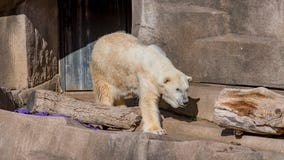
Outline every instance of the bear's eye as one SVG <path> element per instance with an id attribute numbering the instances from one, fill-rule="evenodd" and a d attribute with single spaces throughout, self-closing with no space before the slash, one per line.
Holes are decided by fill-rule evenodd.
<path id="1" fill-rule="evenodd" d="M 177 88 L 176 87 L 176 91 L 181 92 L 181 89 Z"/>

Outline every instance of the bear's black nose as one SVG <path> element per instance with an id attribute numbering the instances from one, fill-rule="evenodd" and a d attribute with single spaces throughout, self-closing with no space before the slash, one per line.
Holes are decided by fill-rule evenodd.
<path id="1" fill-rule="evenodd" d="M 187 105 L 189 101 L 188 98 L 183 99 L 183 103 L 185 107 Z"/>

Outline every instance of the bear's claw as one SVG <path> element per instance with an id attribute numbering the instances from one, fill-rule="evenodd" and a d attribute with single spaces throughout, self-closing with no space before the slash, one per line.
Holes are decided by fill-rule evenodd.
<path id="1" fill-rule="evenodd" d="M 165 129 L 161 129 L 157 130 L 149 131 L 145 131 L 143 132 L 150 133 L 158 135 L 166 135 L 167 133 Z"/>

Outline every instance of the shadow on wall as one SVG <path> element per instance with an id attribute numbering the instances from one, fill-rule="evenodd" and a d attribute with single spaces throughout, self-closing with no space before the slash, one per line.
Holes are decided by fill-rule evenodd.
<path id="1" fill-rule="evenodd" d="M 62 49 L 60 57 L 61 59 L 77 50 L 82 48 L 106 34 L 121 30 L 131 33 L 131 0 L 107 0 L 103 1 L 99 0 L 72 0 L 68 1 L 60 0 L 58 1 L 59 5 L 60 28 L 61 40 L 61 49 Z"/>
<path id="2" fill-rule="evenodd" d="M 25 0 L 3 0 L 1 1 L 0 2 L 0 16 L 4 16 L 15 15 L 19 12 L 19 8 L 21 8 L 21 3 L 22 5 Z"/>

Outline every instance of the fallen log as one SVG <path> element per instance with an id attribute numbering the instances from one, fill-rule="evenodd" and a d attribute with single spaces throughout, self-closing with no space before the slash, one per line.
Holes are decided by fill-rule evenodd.
<path id="1" fill-rule="evenodd" d="M 96 125 L 101 125 L 113 128 L 130 130 L 134 130 L 139 124 L 142 118 L 141 117 L 140 111 L 138 107 L 129 107 L 131 108 L 124 107 L 120 107 L 106 106 L 98 105 L 94 103 L 81 101 L 73 98 L 62 95 L 62 94 L 51 91 L 43 90 L 37 90 L 33 92 L 28 101 L 27 106 L 32 112 L 47 112 L 53 114 L 63 114 L 72 118 L 78 119 L 82 122 L 91 124 Z"/>
<path id="2" fill-rule="evenodd" d="M 270 134 L 279 135 L 284 133 L 284 96 L 274 92 L 262 87 L 252 89 L 226 89 L 222 90 L 215 104 L 214 109 L 214 114 L 215 122 L 219 125 L 224 127 L 252 133 L 261 134 Z"/>

